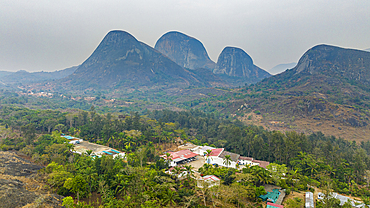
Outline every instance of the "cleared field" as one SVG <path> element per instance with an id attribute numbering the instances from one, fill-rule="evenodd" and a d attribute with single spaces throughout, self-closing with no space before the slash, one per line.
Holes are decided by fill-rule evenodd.
<path id="1" fill-rule="evenodd" d="M 101 152 L 104 151 L 108 151 L 114 149 L 109 147 L 97 144 L 88 142 L 87 141 L 83 141 L 78 144 L 75 144 L 74 149 L 76 152 L 81 153 L 86 153 L 87 150 L 91 150 L 92 152 L 96 154 Z"/>

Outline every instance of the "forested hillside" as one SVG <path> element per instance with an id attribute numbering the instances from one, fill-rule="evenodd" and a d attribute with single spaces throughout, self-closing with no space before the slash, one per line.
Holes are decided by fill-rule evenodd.
<path id="1" fill-rule="evenodd" d="M 0 109 L 2 131 L 1 150 L 18 150 L 30 156 L 34 162 L 46 166 L 37 179 L 49 185 L 49 191 L 65 196 L 72 196 L 75 200 L 70 197 L 65 198 L 63 203 L 68 206 L 84 207 L 104 205 L 104 207 L 174 207 L 261 207 L 261 202 L 257 197 L 264 193 L 263 184 L 275 184 L 286 189 L 288 195 L 290 191 L 307 190 L 309 185 L 328 191 L 332 190 L 344 194 L 361 197 L 366 201 L 370 195 L 367 181 L 364 177 L 368 175 L 370 167 L 370 141 L 359 144 L 319 133 L 312 134 L 307 136 L 293 131 L 284 133 L 273 131 L 268 131 L 256 126 L 247 126 L 240 122 L 220 119 L 213 114 L 207 114 L 197 110 L 178 112 L 168 111 L 148 111 L 143 115 L 134 112 L 128 115 L 98 114 L 92 106 L 89 111 L 76 110 L 70 111 L 34 110 L 6 105 Z M 203 174 L 213 174 L 221 178 L 223 183 L 219 189 L 204 190 L 197 188 L 194 179 L 187 177 L 183 180 L 178 180 L 177 175 L 184 171 L 188 171 L 188 177 L 194 173 L 191 166 L 184 170 L 178 169 L 171 176 L 164 172 L 167 168 L 166 162 L 158 156 L 172 148 L 181 140 L 200 145 L 204 144 L 224 148 L 229 151 L 254 158 L 271 162 L 269 171 L 255 166 L 241 170 L 223 167 L 213 167 L 207 164 L 197 171 Z M 126 152 L 127 158 L 123 160 L 105 156 L 93 159 L 88 152 L 84 155 L 72 154 L 73 145 L 67 144 L 61 136 L 60 132 L 75 136 L 91 142 L 109 146 Z M 337 201 L 328 199 L 327 204 L 331 207 L 337 207 Z M 272 171 L 278 167 L 278 172 Z M 286 204 L 297 202 L 293 201 Z"/>

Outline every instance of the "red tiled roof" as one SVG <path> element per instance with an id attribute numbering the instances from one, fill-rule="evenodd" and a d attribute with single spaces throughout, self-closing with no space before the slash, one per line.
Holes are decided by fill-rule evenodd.
<path id="1" fill-rule="evenodd" d="M 199 154 L 194 153 L 187 149 L 186 150 L 182 150 L 177 152 L 167 152 L 171 154 L 171 159 L 173 160 L 177 159 L 179 160 L 183 160 L 191 158 L 196 156 Z M 162 155 L 161 157 L 166 158 L 166 155 Z"/>
<path id="2" fill-rule="evenodd" d="M 240 155 L 239 160 L 246 160 L 251 161 L 254 159 L 251 157 L 247 157 L 241 156 Z"/>
<path id="3" fill-rule="evenodd" d="M 204 176 L 203 179 L 206 180 L 211 179 L 209 180 L 215 181 L 219 181 L 220 179 L 214 175 L 206 175 L 208 176 Z"/>
<path id="4" fill-rule="evenodd" d="M 168 171 L 172 172 L 175 168 L 173 167 L 171 167 Z M 179 167 L 183 170 L 185 170 L 185 167 L 181 166 Z"/>
<path id="5" fill-rule="evenodd" d="M 219 156 L 224 149 L 225 148 L 218 148 L 216 149 L 212 149 L 211 154 L 208 156 Z"/>
<path id="6" fill-rule="evenodd" d="M 267 202 L 267 205 L 269 205 L 273 207 L 280 208 L 285 208 L 283 207 L 285 206 L 276 204 L 269 202 Z"/>
<path id="7" fill-rule="evenodd" d="M 266 161 L 254 160 L 251 162 L 258 163 L 259 163 L 259 166 L 266 169 L 269 164 L 270 163 Z"/>
<path id="8" fill-rule="evenodd" d="M 219 156 L 219 157 L 224 159 L 226 155 L 229 155 L 231 160 L 235 162 L 237 162 L 240 156 L 239 154 L 232 153 L 227 151 L 223 151 Z"/>

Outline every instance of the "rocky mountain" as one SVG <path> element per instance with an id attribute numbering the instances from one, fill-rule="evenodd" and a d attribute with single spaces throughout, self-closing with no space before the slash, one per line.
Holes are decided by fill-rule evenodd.
<path id="1" fill-rule="evenodd" d="M 244 114 L 241 119 L 256 124 L 264 126 L 268 129 L 286 131 L 293 130 L 306 133 L 310 133 L 320 131 L 326 134 L 361 141 L 368 139 L 366 135 L 370 134 L 370 114 L 368 110 L 370 107 L 370 53 L 360 50 L 348 49 L 326 45 L 318 45 L 308 50 L 300 59 L 297 66 L 282 73 L 266 79 L 254 85 L 241 90 L 243 97 L 249 98 L 236 101 L 227 107 L 228 111 L 234 107 L 234 111 L 238 114 Z"/>
<path id="2" fill-rule="evenodd" d="M 330 76 L 336 75 L 336 77 L 363 83 L 368 84 L 370 80 L 370 53 L 359 50 L 351 49 L 346 49 L 333 46 L 325 45 L 318 45 L 309 50 L 301 57 L 297 66 L 292 70 L 297 74 L 301 73 L 312 74 L 324 74 Z"/>
<path id="3" fill-rule="evenodd" d="M 298 63 L 292 62 L 294 63 L 290 63 L 280 64 L 275 66 L 269 70 L 268 71 L 269 73 L 274 75 L 284 72 L 285 70 L 294 68 L 297 64 Z"/>
<path id="4" fill-rule="evenodd" d="M 365 50 L 365 51 L 370 52 L 370 48 L 366 49 Z"/>
<path id="5" fill-rule="evenodd" d="M 323 94 L 327 94 L 329 98 L 332 97 L 332 101 L 336 100 L 341 103 L 345 102 L 349 104 L 356 100 L 361 100 L 365 101 L 364 97 L 370 97 L 369 93 L 370 91 L 370 53 L 360 50 L 350 49 L 346 49 L 334 46 L 324 45 L 318 45 L 308 50 L 300 59 L 296 67 L 268 79 L 264 80 L 257 85 L 272 87 L 277 86 L 281 87 L 278 90 L 284 89 L 285 92 L 289 91 L 290 94 L 306 94 L 310 92 L 316 91 Z"/>
<path id="6" fill-rule="evenodd" d="M 155 45 L 155 49 L 159 51 L 164 54 L 176 63 L 181 66 L 189 69 L 206 68 L 212 70 L 215 68 L 215 63 L 210 59 L 206 50 L 202 43 L 198 40 L 194 38 L 179 32 L 173 31 L 165 34 L 159 38 Z"/>
<path id="7" fill-rule="evenodd" d="M 254 65 L 251 57 L 243 50 L 239 48 L 233 47 L 225 47 L 219 56 L 218 59 L 216 68 L 214 69 L 214 73 L 219 74 L 225 74 L 230 76 L 239 77 L 243 77 L 253 82 L 256 82 L 271 76 L 268 72 Z"/>
<path id="8" fill-rule="evenodd" d="M 129 33 L 116 30 L 108 33 L 101 42 L 92 54 L 74 73 L 63 80 L 62 85 L 77 89 L 85 89 L 91 87 L 97 89 L 101 88 L 135 87 L 151 87 L 155 85 L 180 86 L 198 85 L 202 84 L 197 79 L 195 75 L 177 64 L 161 53 L 146 44 L 139 41 Z"/>

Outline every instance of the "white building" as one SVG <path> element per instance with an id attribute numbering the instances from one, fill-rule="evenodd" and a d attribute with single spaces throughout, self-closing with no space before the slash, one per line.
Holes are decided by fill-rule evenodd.
<path id="1" fill-rule="evenodd" d="M 211 150 L 216 149 L 216 148 L 208 146 L 198 146 L 190 150 L 193 152 L 202 156 L 205 156 L 203 155 L 207 154 L 207 150 Z"/>
<path id="2" fill-rule="evenodd" d="M 305 195 L 305 208 L 314 208 L 314 197 L 312 192 L 306 192 Z"/>
<path id="3" fill-rule="evenodd" d="M 197 187 L 202 188 L 209 188 L 213 186 L 219 186 L 220 184 L 220 179 L 217 177 L 213 175 L 208 175 L 203 177 L 202 177 L 198 179 L 197 180 Z"/>
<path id="4" fill-rule="evenodd" d="M 253 158 L 249 157 L 240 156 L 239 159 L 239 163 L 240 165 L 251 166 L 257 165 L 260 163 L 257 163 L 253 162 Z"/>
<path id="5" fill-rule="evenodd" d="M 370 206 L 366 206 L 363 202 L 351 199 L 351 198 L 341 195 L 337 193 L 334 192 L 330 194 L 330 198 L 340 199 L 340 206 L 343 206 L 346 202 L 350 201 L 350 204 L 353 206 L 351 207 L 359 208 L 363 208 L 370 207 Z M 318 194 L 318 198 L 319 200 L 323 200 L 325 196 L 326 195 L 320 192 Z"/>

